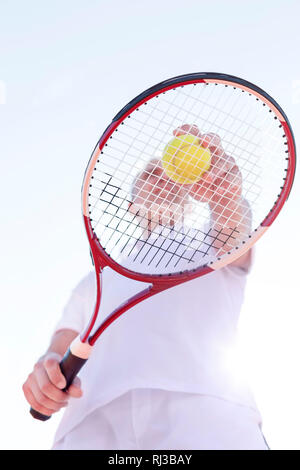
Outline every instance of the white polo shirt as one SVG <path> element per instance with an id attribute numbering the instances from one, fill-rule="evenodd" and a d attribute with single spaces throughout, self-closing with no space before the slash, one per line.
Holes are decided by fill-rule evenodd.
<path id="1" fill-rule="evenodd" d="M 239 377 L 235 377 L 228 366 L 227 356 L 235 341 L 239 316 L 243 302 L 247 276 L 247 271 L 237 267 L 228 266 L 217 271 L 162 292 L 138 304 L 115 321 L 103 334 L 95 344 L 92 354 L 80 373 L 83 391 L 83 397 L 79 399 L 71 399 L 55 438 L 59 439 L 94 410 L 106 404 L 130 390 L 139 389 L 157 389 L 193 393 L 222 398 L 257 410 L 252 394 L 247 384 L 243 383 Z M 75 288 L 65 308 L 61 319 L 57 325 L 56 330 L 67 328 L 81 332 L 87 324 L 93 311 L 96 295 L 95 273 L 91 271 Z M 119 305 L 148 285 L 121 276 L 107 267 L 103 273 L 103 288 L 98 324 Z"/>

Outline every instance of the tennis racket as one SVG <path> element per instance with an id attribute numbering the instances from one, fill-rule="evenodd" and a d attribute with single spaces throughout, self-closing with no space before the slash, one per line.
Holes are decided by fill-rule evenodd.
<path id="1" fill-rule="evenodd" d="M 210 273 L 231 263 L 246 253 L 272 224 L 289 196 L 294 178 L 296 158 L 295 143 L 291 127 L 283 110 L 266 92 L 241 78 L 219 73 L 193 73 L 172 78 L 149 88 L 131 101 L 116 115 L 99 140 L 88 163 L 82 187 L 82 202 L 83 218 L 95 270 L 97 289 L 94 311 L 86 328 L 73 342 L 60 364 L 68 388 L 92 352 L 93 346 L 110 324 L 141 301 L 179 284 Z M 98 327 L 94 329 L 101 301 L 102 272 L 110 267 L 119 274 L 150 285 L 118 307 Z M 174 178 L 167 176 L 163 160 L 168 145 L 172 147 L 172 139 L 183 135 L 192 135 L 197 139 L 196 144 L 210 152 L 210 168 L 199 178 L 201 162 L 192 169 L 187 165 L 189 145 L 181 150 L 181 168 L 172 157 L 168 161 L 173 168 Z M 187 164 L 185 175 L 192 175 L 194 179 L 179 182 L 175 174 Z M 50 418 L 31 409 L 31 415 L 43 421 Z M 173 156 L 178 154 L 178 149 L 174 143 Z"/>

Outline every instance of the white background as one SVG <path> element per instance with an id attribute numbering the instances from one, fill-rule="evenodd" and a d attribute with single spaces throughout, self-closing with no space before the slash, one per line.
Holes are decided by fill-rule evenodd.
<path id="1" fill-rule="evenodd" d="M 80 190 L 86 163 L 99 136 L 120 108 L 141 91 L 162 80 L 184 73 L 210 71 L 229 73 L 247 79 L 264 89 L 276 99 L 288 115 L 298 141 L 300 128 L 300 96 L 299 27 L 300 5 L 297 0 L 234 1 L 170 0 L 51 1 L 0 1 L 0 80 L 1 230 L 1 308 L 2 312 L 1 345 L 1 449 L 49 449 L 59 416 L 46 423 L 34 421 L 30 416 L 21 388 L 36 359 L 47 346 L 50 332 L 57 320 L 72 288 L 91 267 L 89 252 L 81 216 Z M 264 419 L 264 432 L 272 449 L 300 449 L 299 423 L 300 419 L 300 344 L 299 293 L 297 268 L 299 263 L 299 182 L 297 177 L 291 197 L 273 226 L 257 245 L 255 265 L 250 277 L 240 325 L 240 349 L 238 369 L 249 376 Z"/>

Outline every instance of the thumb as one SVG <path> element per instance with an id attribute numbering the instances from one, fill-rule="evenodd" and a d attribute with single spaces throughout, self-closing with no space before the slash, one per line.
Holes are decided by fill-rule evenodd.
<path id="1" fill-rule="evenodd" d="M 190 125 L 189 124 L 185 124 L 181 126 L 176 128 L 173 132 L 173 133 L 174 136 L 178 136 L 186 134 L 190 134 L 196 136 L 196 137 L 200 137 L 201 135 L 198 126 L 194 124 Z"/>

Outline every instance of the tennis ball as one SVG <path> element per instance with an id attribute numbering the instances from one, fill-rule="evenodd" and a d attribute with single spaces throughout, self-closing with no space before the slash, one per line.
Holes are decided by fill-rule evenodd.
<path id="1" fill-rule="evenodd" d="M 162 163 L 165 172 L 170 179 L 177 183 L 186 184 L 191 184 L 200 180 L 203 173 L 210 168 L 211 155 L 209 150 L 199 145 L 199 138 L 189 134 L 174 137 L 166 146 L 163 152 Z"/>

